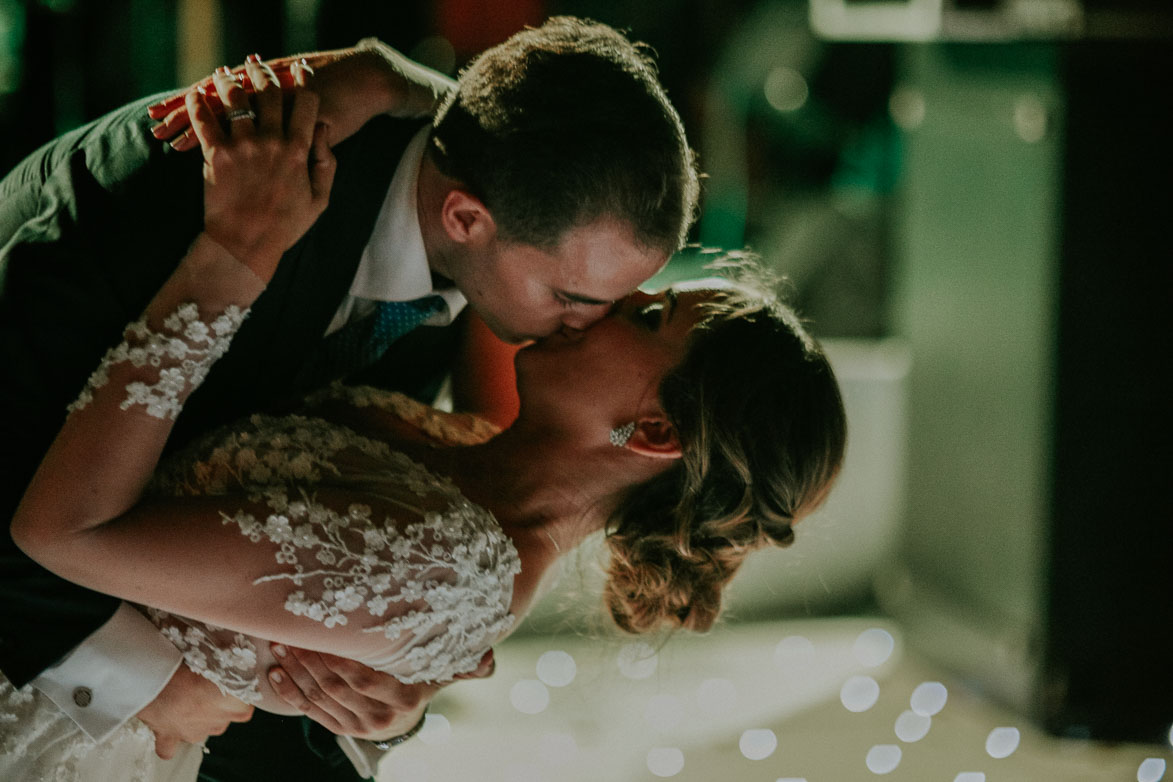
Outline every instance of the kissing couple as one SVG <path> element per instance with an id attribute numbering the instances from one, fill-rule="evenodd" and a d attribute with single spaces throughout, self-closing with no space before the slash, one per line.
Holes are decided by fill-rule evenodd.
<path id="1" fill-rule="evenodd" d="M 704 631 L 718 618 L 723 589 L 752 550 L 792 542 L 794 525 L 824 500 L 841 464 L 846 436 L 842 402 L 829 362 L 789 308 L 743 281 L 637 291 L 681 245 L 697 205 L 697 174 L 681 123 L 642 50 L 608 26 L 557 17 L 481 54 L 453 85 L 378 44 L 220 71 L 179 98 L 136 102 L 44 146 L 0 181 L 0 359 L 6 365 L 2 505 L 12 524 L 0 554 L 0 775 L 5 779 L 145 780 L 372 779 L 380 756 L 419 729 L 428 700 L 442 684 L 488 672 L 492 647 L 512 632 L 539 596 L 554 565 L 590 535 L 604 534 L 610 559 L 603 601 L 620 629 L 633 633 L 680 627 Z M 457 369 L 465 304 L 503 342 L 525 344 L 513 362 L 519 411 L 506 425 L 429 407 L 440 376 Z"/>

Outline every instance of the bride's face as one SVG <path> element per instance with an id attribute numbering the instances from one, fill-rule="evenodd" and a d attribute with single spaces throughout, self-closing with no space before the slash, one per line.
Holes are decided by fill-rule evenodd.
<path id="1" fill-rule="evenodd" d="M 661 379 L 683 360 L 691 333 L 699 318 L 698 305 L 711 297 L 712 291 L 698 290 L 679 292 L 671 288 L 655 294 L 636 292 L 617 303 L 610 314 L 586 331 L 563 330 L 522 350 L 517 357 L 518 389 L 523 410 L 545 407 L 569 412 L 595 413 L 604 421 L 615 415 L 634 416 L 647 410 L 648 404 L 655 403 Z"/>

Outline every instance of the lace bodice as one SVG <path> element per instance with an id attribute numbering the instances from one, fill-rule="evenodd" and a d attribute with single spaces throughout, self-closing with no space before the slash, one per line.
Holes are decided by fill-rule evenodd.
<path id="1" fill-rule="evenodd" d="M 224 496 L 222 523 L 239 529 L 242 545 L 264 541 L 277 546 L 273 572 L 258 580 L 288 583 L 285 610 L 333 628 L 357 622 L 362 631 L 382 638 L 361 661 L 407 683 L 444 680 L 474 669 L 484 651 L 511 626 L 512 577 L 520 571 L 517 551 L 489 513 L 465 499 L 455 485 L 381 442 L 320 419 L 298 415 L 275 417 L 256 415 L 237 425 L 205 437 L 160 465 L 147 491 L 153 495 Z M 187 663 L 232 694 L 254 703 L 260 696 L 257 639 L 148 609 L 147 614 L 184 653 Z M 405 415 L 429 418 L 432 436 L 444 436 L 444 415 L 401 396 L 367 388 L 359 391 L 337 388 L 331 397 L 352 403 L 357 399 Z M 318 499 L 324 488 L 349 490 L 374 501 L 339 504 Z M 482 424 L 478 435 L 462 424 L 448 438 L 475 440 L 493 432 Z M 232 507 L 236 496 L 262 511 Z"/>

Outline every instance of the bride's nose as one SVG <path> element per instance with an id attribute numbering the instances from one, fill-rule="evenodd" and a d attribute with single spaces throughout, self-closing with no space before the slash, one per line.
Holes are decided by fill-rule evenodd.
<path id="1" fill-rule="evenodd" d="M 612 304 L 600 304 L 598 305 L 585 306 L 578 310 L 565 313 L 562 317 L 562 329 L 569 329 L 577 331 L 584 331 L 611 313 L 616 306 Z"/>
<path id="2" fill-rule="evenodd" d="M 585 328 L 576 328 L 565 324 L 558 330 L 560 335 L 570 341 L 576 341 L 582 338 L 586 330 Z"/>

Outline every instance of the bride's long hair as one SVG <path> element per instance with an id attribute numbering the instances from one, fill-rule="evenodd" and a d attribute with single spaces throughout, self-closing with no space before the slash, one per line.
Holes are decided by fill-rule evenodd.
<path id="1" fill-rule="evenodd" d="M 822 502 L 839 469 L 846 446 L 846 418 L 836 378 L 823 351 L 803 327 L 795 313 L 771 295 L 757 294 L 738 286 L 707 306 L 684 361 L 663 380 L 660 399 L 680 438 L 684 457 L 671 470 L 633 489 L 609 521 L 606 534 L 610 557 L 604 600 L 618 627 L 631 633 L 681 627 L 701 631 L 710 628 L 720 614 L 723 590 L 749 552 L 766 545 L 787 546 L 794 540 L 793 523 Z"/>

